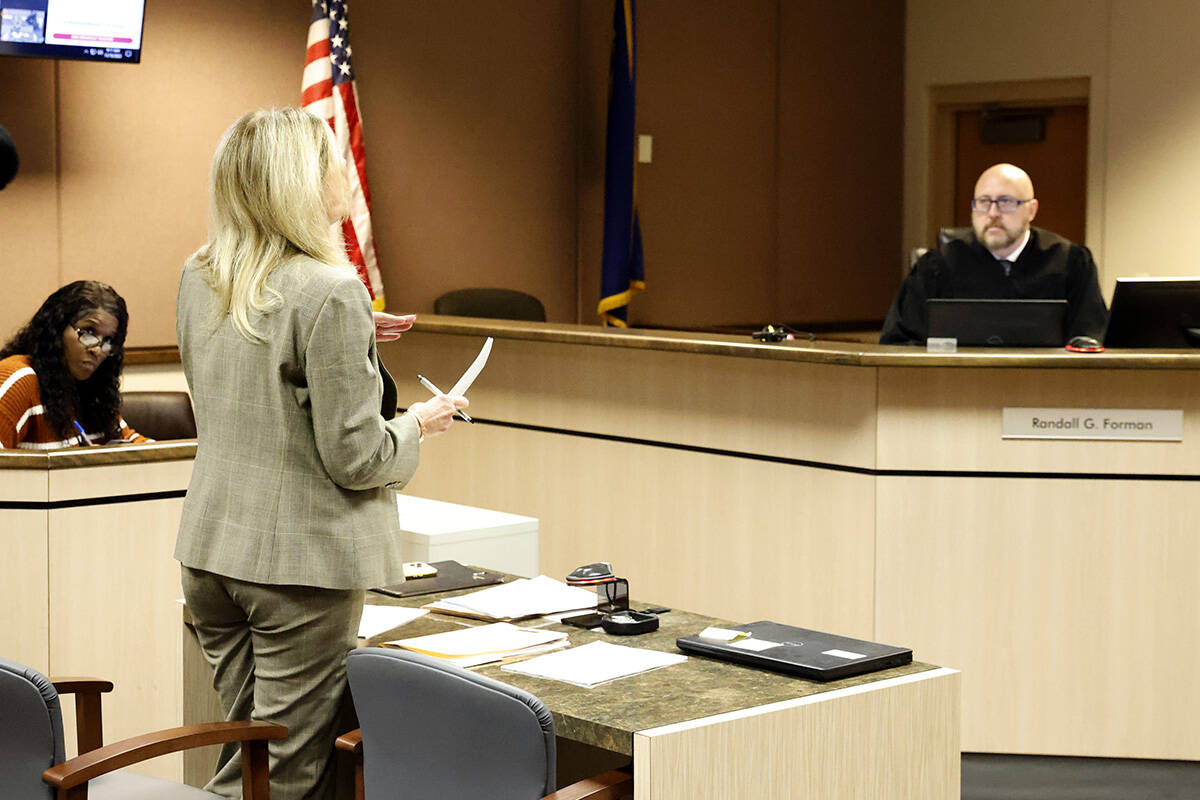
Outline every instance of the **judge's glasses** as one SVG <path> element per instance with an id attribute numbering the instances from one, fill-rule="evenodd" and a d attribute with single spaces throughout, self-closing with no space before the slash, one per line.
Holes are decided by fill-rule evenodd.
<path id="1" fill-rule="evenodd" d="M 994 204 L 1000 212 L 1005 214 L 1014 212 L 1022 205 L 1031 202 L 1034 198 L 1022 200 L 1007 196 L 1003 196 L 994 199 L 986 196 L 981 196 L 972 198 L 970 205 L 972 211 L 976 213 L 987 213 Z"/>

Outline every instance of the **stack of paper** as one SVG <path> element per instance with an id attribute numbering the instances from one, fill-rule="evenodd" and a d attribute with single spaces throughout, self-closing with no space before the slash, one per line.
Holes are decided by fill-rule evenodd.
<path id="1" fill-rule="evenodd" d="M 537 677 L 562 681 L 588 688 L 616 679 L 687 661 L 687 656 L 646 649 L 615 645 L 600 640 L 565 652 L 548 654 L 517 663 L 503 666 L 504 670 Z"/>
<path id="2" fill-rule="evenodd" d="M 542 575 L 532 579 L 519 579 L 506 584 L 427 604 L 422 607 L 440 612 L 487 620 L 513 620 L 579 609 L 593 608 L 598 604 L 595 590 L 569 586 L 562 582 Z"/>
<path id="3" fill-rule="evenodd" d="M 360 638 L 370 638 L 405 624 L 428 613 L 426 609 L 418 609 L 396 606 L 374 605 L 364 605 L 358 633 Z"/>
<path id="4" fill-rule="evenodd" d="M 523 628 L 507 623 L 495 623 L 490 625 L 465 628 L 448 632 L 404 639 L 385 643 L 385 645 L 403 648 L 446 660 L 464 667 L 474 666 L 514 657 L 531 655 L 569 646 L 568 633 Z"/>

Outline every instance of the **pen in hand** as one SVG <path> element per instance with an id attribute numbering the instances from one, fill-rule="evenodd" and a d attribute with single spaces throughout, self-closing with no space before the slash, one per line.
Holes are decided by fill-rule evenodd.
<path id="1" fill-rule="evenodd" d="M 435 395 L 445 394 L 422 375 L 418 374 L 416 379 L 429 391 Z M 469 423 L 473 423 L 474 419 L 461 409 L 457 409 L 455 412 L 461 419 Z"/>

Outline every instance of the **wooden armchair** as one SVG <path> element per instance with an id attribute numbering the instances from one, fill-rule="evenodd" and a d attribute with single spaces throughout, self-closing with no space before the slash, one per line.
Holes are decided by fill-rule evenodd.
<path id="1" fill-rule="evenodd" d="M 91 786 L 93 798 L 153 797 L 157 800 L 193 800 L 218 796 L 195 788 L 119 770 L 150 758 L 196 747 L 233 742 L 241 743 L 243 758 L 243 791 L 245 800 L 267 800 L 269 793 L 267 741 L 286 737 L 286 727 L 262 722 L 216 722 L 162 730 L 103 746 L 101 695 L 113 690 L 112 682 L 90 678 L 66 678 L 51 682 L 35 670 L 0 658 L 0 796 L 8 800 L 34 799 L 86 800 Z M 75 694 L 79 755 L 66 761 L 59 694 Z"/>

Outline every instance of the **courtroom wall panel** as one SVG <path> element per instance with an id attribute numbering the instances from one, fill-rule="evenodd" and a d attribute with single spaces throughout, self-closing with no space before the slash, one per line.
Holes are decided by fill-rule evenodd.
<path id="1" fill-rule="evenodd" d="M 418 495 L 539 517 L 541 571 L 560 578 L 581 564 L 605 559 L 630 580 L 634 597 L 744 620 L 766 618 L 871 637 L 873 535 L 874 375 L 870 370 L 845 369 L 832 365 L 502 337 L 495 340 L 489 363 L 470 390 L 472 425 L 460 423 L 422 448 L 422 466 L 406 491 Z M 484 337 L 416 331 L 381 347 L 381 355 L 398 382 L 401 406 L 429 396 L 414 379 L 419 371 L 440 386 L 451 386 L 477 353 Z"/>
<path id="2" fill-rule="evenodd" d="M 7 450 L 0 454 L 0 538 L 5 558 L 1 567 L 0 653 L 53 677 L 94 676 L 113 681 L 114 690 L 105 702 L 105 741 L 113 741 L 182 724 L 182 656 L 178 626 L 181 593 L 179 564 L 171 555 L 196 446 L 193 441 L 33 452 Z M 179 779 L 183 765 L 179 755 L 166 755 L 130 769 L 164 778 Z M 64 713 L 64 735 L 68 756 L 76 754 L 75 715 Z"/>
<path id="3" fill-rule="evenodd" d="M 849 2 L 780 2 L 780 53 L 778 99 L 778 319 L 819 321 L 882 320 L 892 299 L 894 268 L 891 248 L 901 239 L 902 144 L 904 49 L 896 34 L 904 28 L 905 3 L 856 0 Z"/>
<path id="4" fill-rule="evenodd" d="M 880 280 L 895 244 L 894 208 L 865 234 L 853 187 L 867 185 L 895 201 L 898 90 L 876 76 L 898 74 L 902 51 L 898 0 L 881 16 L 873 3 L 859 2 L 813 31 L 811 16 L 832 13 L 814 0 L 781 8 L 772 0 L 733 6 L 707 1 L 641 3 L 639 132 L 655 136 L 654 163 L 643 165 L 638 181 L 651 289 L 632 306 L 633 321 L 660 327 L 702 328 L 796 317 L 824 320 L 882 316 Z M 358 0 L 351 28 L 381 270 L 391 310 L 429 312 L 436 297 L 447 290 L 475 285 L 516 286 L 541 297 L 552 320 L 594 322 L 598 298 L 611 3 L 537 0 L 431 3 Z M 26 161 L 16 183 L 0 195 L 5 224 L 0 263 L 24 276 L 0 302 L 0 327 L 15 327 L 57 285 L 86 276 L 110 282 L 130 303 L 129 346 L 173 345 L 175 289 L 182 260 L 206 238 L 208 164 L 220 133 L 245 110 L 297 103 L 310 4 L 299 0 L 203 0 L 148 5 L 142 64 L 124 65 L 9 58 L 1 62 L 0 124 L 12 126 Z M 868 8 L 871 30 L 846 22 Z"/>
<path id="5" fill-rule="evenodd" d="M 174 301 L 182 262 L 206 239 L 208 206 L 207 187 L 209 164 L 219 136 L 239 115 L 256 108 L 296 104 L 307 30 L 295 20 L 304 18 L 312 5 L 302 0 L 251 0 L 234 3 L 209 1 L 196 3 L 148 3 L 142 61 L 138 66 L 59 61 L 59 128 L 62 259 L 60 283 L 90 277 L 110 282 L 126 300 L 130 309 L 129 345 L 167 345 L 175 343 Z"/>
<path id="6" fill-rule="evenodd" d="M 1108 474 L 1200 474 L 1200 451 L 1179 441 L 1083 441 L 1052 439 L 1002 439 L 1002 416 L 1004 407 L 1088 409 L 1182 409 L 1184 442 L 1200 438 L 1200 373 L 1190 370 L 925 369 L 883 368 L 879 369 L 879 468 L 888 470 L 1003 471 Z"/>
<path id="7" fill-rule="evenodd" d="M 0 565 L 0 583 L 4 588 L 4 601 L 0 608 L 0 656 L 30 666 L 44 673 L 49 670 L 48 633 L 48 570 L 46 549 L 47 511 L 40 509 L 6 509 L 0 512 L 3 518 L 3 528 L 0 532 L 0 552 L 5 553 Z M 45 473 L 38 471 L 20 475 L 12 469 L 0 477 L 4 484 L 2 501 L 19 503 L 30 503 L 45 500 Z M 23 487 L 35 490 L 22 492 L 22 484 L 40 478 L 41 487 Z"/>
<path id="8" fill-rule="evenodd" d="M 59 286 L 59 233 L 56 209 L 57 200 L 56 121 L 55 96 L 58 75 L 53 61 L 0 56 L 0 124 L 8 129 L 17 147 L 20 164 L 17 176 L 0 194 L 0 272 L 4 277 L 4 291 L 0 291 L 0 342 L 4 342 L 33 315 L 41 301 Z"/>
<path id="9" fill-rule="evenodd" d="M 765 619 L 871 639 L 873 624 L 873 482 L 869 476 L 555 434 L 462 424 L 423 447 L 421 468 L 405 491 L 421 496 L 530 515 L 539 518 L 540 572 L 559 579 L 581 564 L 610 561 L 618 575 L 628 578 L 633 599 L 689 609 L 737 621 Z"/>
<path id="10" fill-rule="evenodd" d="M 1194 589 L 1200 566 L 1200 544 L 1194 524 L 1198 511 L 1193 482 L 882 476 L 877 479 L 877 577 L 876 634 L 880 640 L 913 644 L 917 657 L 963 670 L 963 751 L 1200 760 L 1200 688 L 1193 676 L 1199 656 L 1200 602 Z"/>
<path id="11" fill-rule="evenodd" d="M 488 364 L 470 390 L 471 414 L 498 421 L 595 434 L 867 469 L 875 466 L 875 376 L 871 371 L 842 368 L 831 364 L 777 361 L 716 355 L 497 338 Z M 413 331 L 397 342 L 380 345 L 381 357 L 398 382 L 400 406 L 429 396 L 414 377 L 419 372 L 444 389 L 451 387 L 482 346 L 484 336 L 446 335 Z"/>
<path id="12" fill-rule="evenodd" d="M 732 5 L 714 0 L 680 2 L 639 2 L 637 131 L 653 137 L 653 162 L 637 165 L 637 191 L 644 242 L 648 290 L 634 299 L 630 320 L 663 327 L 692 328 L 776 318 L 779 310 L 777 245 L 778 115 L 780 17 L 776 0 L 753 0 Z M 612 37 L 612 2 L 581 3 L 581 112 L 579 225 L 582 322 L 594 321 L 600 283 L 609 55 Z"/>
<path id="13" fill-rule="evenodd" d="M 377 249 L 390 310 L 431 312 L 435 297 L 449 290 L 475 286 L 500 286 L 522 290 L 541 298 L 550 319 L 574 320 L 576 313 L 576 183 L 578 3 L 540 0 L 477 0 L 443 3 L 360 0 L 352 6 L 351 33 L 363 117 Z"/>

